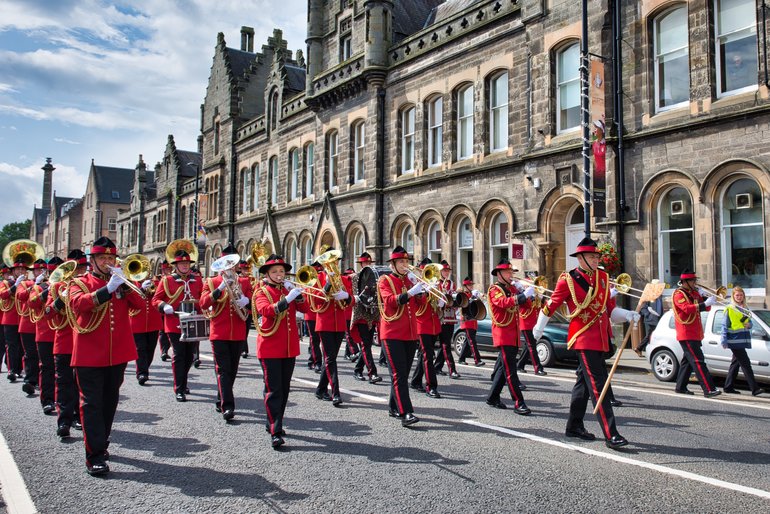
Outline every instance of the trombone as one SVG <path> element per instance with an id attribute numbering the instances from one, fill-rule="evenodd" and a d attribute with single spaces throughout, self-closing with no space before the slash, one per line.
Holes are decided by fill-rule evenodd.
<path id="1" fill-rule="evenodd" d="M 640 293 L 644 292 L 639 289 L 631 287 L 632 281 L 631 276 L 627 273 L 623 273 L 618 275 L 614 281 L 610 280 L 609 285 L 614 286 L 618 293 L 624 294 L 641 300 L 641 295 L 633 294 L 628 291 L 635 291 Z"/>
<path id="2" fill-rule="evenodd" d="M 530 286 L 534 287 L 536 295 L 542 297 L 549 297 L 554 291 L 547 288 L 548 284 L 548 279 L 544 276 L 538 276 L 531 280 L 525 277 L 514 276 L 514 280 L 515 279 Z M 549 292 L 549 295 L 544 294 Z"/>
<path id="3" fill-rule="evenodd" d="M 298 287 L 300 287 L 309 295 L 324 300 L 328 300 L 324 290 L 318 287 L 314 287 L 318 280 L 318 276 L 316 271 L 311 265 L 306 265 L 299 268 L 296 274 L 286 274 L 288 275 L 292 275 L 297 279 L 293 280 L 285 279 L 290 283 Z"/>
<path id="4" fill-rule="evenodd" d="M 697 287 L 705 290 L 710 295 L 714 297 L 716 301 L 719 305 L 726 306 L 730 304 L 730 303 L 727 299 L 728 288 L 732 288 L 734 284 L 729 284 L 726 286 L 720 286 L 715 289 L 705 286 L 698 284 Z"/>
<path id="5" fill-rule="evenodd" d="M 432 263 L 427 265 L 422 269 L 412 265 L 408 265 L 408 269 L 415 274 L 416 279 L 426 287 L 426 292 L 430 294 L 436 301 L 441 300 L 447 303 L 447 296 L 435 286 L 437 286 L 440 274 L 440 268 L 438 264 Z"/>

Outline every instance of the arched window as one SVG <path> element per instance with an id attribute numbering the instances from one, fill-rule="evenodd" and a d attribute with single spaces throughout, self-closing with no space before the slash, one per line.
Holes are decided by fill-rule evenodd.
<path id="1" fill-rule="evenodd" d="M 287 244 L 285 257 L 287 261 L 292 267 L 293 270 L 297 270 L 299 266 L 298 259 L 299 255 L 298 254 L 297 244 L 296 240 L 292 238 Z"/>
<path id="2" fill-rule="evenodd" d="M 354 182 L 361 182 L 364 180 L 365 162 L 365 123 L 361 121 L 354 124 L 353 129 L 353 142 L 354 146 L 353 150 L 354 158 L 353 162 L 354 166 Z"/>
<path id="3" fill-rule="evenodd" d="M 757 9 L 755 0 L 714 0 L 714 22 L 716 51 L 717 97 L 727 94 L 733 94 L 756 89 L 758 84 L 757 58 L 757 42 L 756 17 Z"/>
<path id="4" fill-rule="evenodd" d="M 242 170 L 241 185 L 242 183 L 241 206 L 241 213 L 244 214 L 248 213 L 252 209 L 250 208 L 251 194 L 251 174 L 249 168 L 245 168 Z"/>
<path id="5" fill-rule="evenodd" d="M 290 175 L 289 192 L 290 200 L 297 200 L 300 196 L 300 187 L 301 165 L 300 153 L 298 147 L 291 150 L 289 157 Z"/>
<path id="6" fill-rule="evenodd" d="M 563 49 L 557 53 L 556 64 L 556 118 L 557 133 L 579 129 L 580 124 L 580 87 L 579 66 L 580 60 L 579 45 L 575 43 Z"/>
<path id="7" fill-rule="evenodd" d="M 312 142 L 305 145 L 305 196 L 308 197 L 313 194 L 314 180 L 314 145 Z"/>
<path id="8" fill-rule="evenodd" d="M 338 131 L 332 131 L 327 134 L 326 142 L 327 150 L 327 160 L 326 164 L 327 172 L 327 191 L 337 187 L 338 159 Z"/>
<path id="9" fill-rule="evenodd" d="M 254 164 L 252 168 L 252 172 L 253 186 L 252 192 L 253 196 L 252 201 L 252 209 L 256 211 L 259 207 L 260 180 L 260 175 L 259 164 Z"/>
<path id="10" fill-rule="evenodd" d="M 359 255 L 365 251 L 365 244 L 364 235 L 361 230 L 355 230 L 351 235 L 349 245 L 350 249 L 349 254 L 349 258 L 352 267 Z"/>
<path id="11" fill-rule="evenodd" d="M 510 258 L 510 226 L 507 216 L 502 212 L 496 214 L 490 226 L 490 265 L 494 266 L 503 258 Z"/>
<path id="12" fill-rule="evenodd" d="M 662 197 L 658 207 L 659 261 L 660 279 L 669 284 L 676 284 L 682 272 L 687 268 L 694 269 L 694 241 L 692 200 L 687 190 L 682 187 L 674 187 L 665 193 Z"/>
<path id="13" fill-rule="evenodd" d="M 427 158 L 429 167 L 437 166 L 442 163 L 443 129 L 443 97 L 439 96 L 429 102 L 427 115 L 428 121 L 428 154 Z"/>
<path id="14" fill-rule="evenodd" d="M 441 247 L 441 228 L 438 222 L 434 221 L 428 229 L 428 256 L 432 261 L 436 263 L 440 262 L 442 258 Z"/>
<path id="15" fill-rule="evenodd" d="M 468 275 L 472 277 L 473 271 L 473 228 L 469 218 L 465 217 L 460 220 L 457 229 L 457 240 L 456 277 L 460 280 Z"/>
<path id="16" fill-rule="evenodd" d="M 657 17 L 653 22 L 655 110 L 660 111 L 684 105 L 689 101 L 689 74 L 688 39 L 689 35 L 687 19 L 687 6 L 682 6 L 665 12 Z"/>
<path id="17" fill-rule="evenodd" d="M 276 205 L 278 200 L 278 160 L 276 156 L 272 156 L 269 161 L 269 172 L 270 190 L 269 205 Z"/>
<path id="18" fill-rule="evenodd" d="M 186 213 L 187 208 L 186 206 L 182 206 L 180 210 L 179 221 L 179 231 L 180 237 L 185 237 L 185 233 Z M 121 232 L 121 236 L 122 238 L 122 234 Z"/>
<path id="19" fill-rule="evenodd" d="M 197 220 L 195 219 L 197 210 L 197 203 L 192 203 L 189 212 L 189 216 L 188 231 L 187 238 L 196 238 L 197 232 Z"/>
<path id="20" fill-rule="evenodd" d="M 414 233 L 411 225 L 406 224 L 403 228 L 401 233 L 400 244 L 409 254 L 413 254 L 414 248 Z"/>
<path id="21" fill-rule="evenodd" d="M 763 200 L 761 188 L 753 179 L 741 178 L 731 183 L 725 190 L 721 202 L 722 283 L 740 285 L 747 289 L 755 289 L 764 288 L 766 280 L 763 211 L 762 204 Z"/>
<path id="22" fill-rule="evenodd" d="M 489 122 L 490 134 L 489 147 L 491 152 L 505 150 L 508 145 L 508 72 L 503 72 L 493 77 L 489 85 Z"/>
<path id="23" fill-rule="evenodd" d="M 270 132 L 271 131 L 275 130 L 277 125 L 277 119 L 279 115 L 278 96 L 277 88 L 273 88 L 270 93 L 269 102 L 268 119 Z"/>
<path id="24" fill-rule="evenodd" d="M 402 174 L 414 172 L 415 148 L 414 134 L 415 130 L 415 107 L 410 107 L 402 111 L 401 120 L 401 154 L 402 159 L 401 166 L 401 170 Z"/>
<path id="25" fill-rule="evenodd" d="M 473 123 L 474 107 L 473 103 L 474 99 L 474 90 L 473 86 L 466 86 L 458 91 L 457 96 L 457 161 L 471 157 L 473 153 L 473 142 L 474 136 Z"/>
<path id="26" fill-rule="evenodd" d="M 312 264 L 312 239 L 308 237 L 303 240 L 302 247 L 302 258 L 304 264 Z"/>

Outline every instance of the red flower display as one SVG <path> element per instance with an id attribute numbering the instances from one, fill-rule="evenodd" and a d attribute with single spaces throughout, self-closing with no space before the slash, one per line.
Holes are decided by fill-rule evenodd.
<path id="1" fill-rule="evenodd" d="M 598 248 L 601 254 L 599 263 L 611 277 L 615 277 L 622 272 L 622 263 L 615 248 L 611 243 L 607 242 L 608 243 L 602 243 Z"/>

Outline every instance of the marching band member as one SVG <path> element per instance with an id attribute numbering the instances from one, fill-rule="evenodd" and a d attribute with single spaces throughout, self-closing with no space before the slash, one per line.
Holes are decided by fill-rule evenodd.
<path id="1" fill-rule="evenodd" d="M 424 284 L 408 276 L 410 256 L 403 247 L 397 246 L 393 250 L 388 260 L 392 273 L 381 277 L 378 282 L 378 298 L 381 317 L 379 328 L 379 335 L 383 350 L 388 362 L 392 382 L 389 403 L 389 415 L 401 419 L 402 426 L 408 426 L 420 421 L 413 413 L 413 407 L 409 395 L 408 376 L 417 346 L 418 339 L 416 313 L 418 306 L 415 296 L 424 292 Z"/>
<path id="2" fill-rule="evenodd" d="M 466 358 L 470 355 L 473 355 L 475 366 L 479 367 L 485 365 L 481 358 L 477 345 L 476 338 L 476 334 L 478 326 L 478 321 L 474 318 L 467 318 L 461 309 L 460 312 L 461 319 L 460 324 L 460 329 L 465 331 L 466 339 L 461 350 L 458 360 L 459 363 L 466 364 Z M 477 300 L 480 296 L 480 292 L 472 288 L 474 283 L 469 276 L 463 279 L 461 293 L 466 295 L 472 300 Z"/>
<path id="3" fill-rule="evenodd" d="M 344 356 L 345 359 L 355 363 L 359 359 L 360 355 L 356 350 L 360 343 L 354 340 L 350 330 L 353 313 L 353 304 L 352 302 L 347 305 L 345 310 L 346 324 L 346 328 L 344 338 L 345 349 Z M 356 271 L 351 268 L 347 268 L 342 273 L 343 276 L 351 280 L 351 286 Z"/>
<path id="4" fill-rule="evenodd" d="M 250 267 L 248 262 L 244 260 L 240 260 L 238 268 L 239 283 L 244 287 L 248 287 L 249 290 L 253 290 L 252 280 L 249 271 Z M 253 325 L 253 320 L 250 308 L 249 310 L 249 315 L 246 321 L 246 330 L 244 339 L 241 345 L 241 357 L 245 359 L 249 356 L 248 338 L 250 330 Z"/>
<path id="5" fill-rule="evenodd" d="M 177 402 L 186 402 L 186 396 L 189 392 L 188 385 L 188 375 L 195 356 L 195 342 L 180 341 L 181 331 L 177 311 L 186 308 L 200 314 L 198 303 L 202 288 L 201 280 L 191 272 L 191 258 L 189 253 L 181 248 L 174 252 L 172 265 L 174 269 L 173 273 L 162 278 L 152 299 L 152 306 L 165 315 L 164 324 L 164 330 L 170 339 L 173 350 L 172 365 L 175 397 Z"/>
<path id="6" fill-rule="evenodd" d="M 35 340 L 36 329 L 30 315 L 29 301 L 30 295 L 38 277 L 44 278 L 46 264 L 44 260 L 38 258 L 31 267 L 34 279 L 25 278 L 17 287 L 16 294 L 16 308 L 19 315 L 19 334 L 24 352 L 24 378 L 22 389 L 29 397 L 34 395 L 38 384 L 39 374 L 39 357 Z"/>
<path id="7" fill-rule="evenodd" d="M 700 312 L 709 310 L 716 302 L 716 297 L 697 287 L 697 276 L 693 271 L 685 270 L 680 274 L 680 287 L 673 292 L 672 299 L 672 309 L 675 323 L 676 335 L 684 353 L 684 358 L 679 369 L 676 384 L 676 393 L 693 395 L 687 386 L 693 370 L 706 398 L 714 397 L 720 395 L 721 391 L 716 388 L 712 377 L 706 365 L 701 346 L 704 334 L 700 316 Z"/>
<path id="8" fill-rule="evenodd" d="M 92 245 L 90 255 L 91 273 L 72 279 L 68 291 L 68 304 L 77 325 L 74 335 L 72 365 L 75 369 L 80 395 L 80 408 L 86 455 L 86 465 L 88 473 L 95 477 L 109 472 L 107 449 L 112 426 L 119 400 L 119 391 L 122 384 L 127 363 L 137 357 L 136 348 L 132 337 L 128 312 L 129 308 L 138 309 L 144 307 L 141 297 L 124 285 L 128 280 L 119 267 L 115 267 L 117 254 L 115 245 L 109 238 L 100 237 Z"/>
<path id="9" fill-rule="evenodd" d="M 434 298 L 430 295 L 417 295 L 417 310 L 415 314 L 417 321 L 417 328 L 419 351 L 417 363 L 410 382 L 412 389 L 423 390 L 422 379 L 425 375 L 425 386 L 424 390 L 427 396 L 433 398 L 441 398 L 440 394 L 437 389 L 437 380 L 436 371 L 433 365 L 434 359 L 434 346 L 442 331 L 440 313 L 445 305 L 444 300 Z M 425 258 L 419 264 L 420 269 L 424 269 L 426 265 L 433 263 L 429 258 Z"/>
<path id="10" fill-rule="evenodd" d="M 283 419 L 287 403 L 296 357 L 299 353 L 299 336 L 296 320 L 297 309 L 301 312 L 308 310 L 300 287 L 287 288 L 293 284 L 284 281 L 286 273 L 292 269 L 280 256 L 274 254 L 269 256 L 265 262 L 259 269 L 264 278 L 255 289 L 252 300 L 252 316 L 259 319 L 257 330 L 257 356 L 262 367 L 264 384 L 264 400 L 268 424 L 267 429 L 271 436 L 271 445 L 275 450 L 284 444 Z"/>
<path id="11" fill-rule="evenodd" d="M 28 303 L 31 319 L 35 326 L 35 339 L 39 358 L 40 368 L 39 379 L 40 399 L 44 415 L 53 414 L 56 409 L 55 404 L 55 382 L 54 345 L 55 333 L 45 317 L 45 307 L 48 294 L 48 282 L 44 273 L 35 278 L 35 284 L 30 292 Z M 58 257 L 52 257 L 46 265 L 46 271 L 49 273 L 55 270 L 57 266 L 64 261 Z"/>
<path id="12" fill-rule="evenodd" d="M 512 266 L 508 259 L 502 258 L 491 273 L 498 280 L 490 286 L 488 292 L 488 298 L 492 323 L 492 333 L 493 345 L 499 348 L 499 359 L 501 363 L 494 376 L 492 385 L 486 400 L 487 405 L 502 409 L 507 408 L 500 398 L 503 385 L 507 384 L 514 403 L 514 411 L 521 415 L 528 415 L 532 412 L 525 404 L 516 372 L 516 358 L 520 339 L 518 319 L 519 314 L 518 307 L 534 296 L 534 288 L 530 287 L 522 293 L 518 293 L 513 282 L 513 273 L 519 270 Z"/>
<path id="13" fill-rule="evenodd" d="M 525 339 L 526 347 L 518 361 L 517 368 L 520 372 L 526 373 L 525 367 L 528 361 L 531 361 L 536 375 L 543 376 L 547 375 L 542 365 L 537 352 L 537 341 L 533 334 L 534 325 L 536 325 L 541 305 L 540 299 L 536 297 L 526 301 L 520 308 L 519 315 L 519 327 Z"/>
<path id="14" fill-rule="evenodd" d="M 372 351 L 374 332 L 374 322 L 361 317 L 355 320 L 350 328 L 351 337 L 360 347 L 359 353 L 360 357 L 355 363 L 354 372 L 354 377 L 358 380 L 363 381 L 367 380 L 363 375 L 364 366 L 366 366 L 368 373 L 368 379 L 372 385 L 382 381 L 382 378 L 378 375 L 376 366 L 373 358 Z M 373 265 L 372 258 L 368 252 L 364 252 L 357 258 L 357 262 L 361 268 Z M 370 294 L 367 296 L 361 296 L 362 291 L 359 291 L 359 296 L 355 299 L 356 303 L 368 301 L 372 301 L 376 302 L 376 298 Z"/>
<path id="15" fill-rule="evenodd" d="M 27 273 L 27 265 L 21 260 L 16 260 L 11 267 L 11 280 L 0 282 L 0 309 L 3 313 L 2 323 L 7 347 L 6 357 L 9 371 L 7 378 L 11 383 L 22 377 L 23 349 L 19 333 L 20 318 L 16 296 L 18 286 L 25 280 Z"/>
<path id="16" fill-rule="evenodd" d="M 171 343 L 169 338 L 165 331 L 165 314 L 161 312 L 161 322 L 159 334 L 159 338 L 161 353 L 161 360 L 165 362 L 170 358 L 168 354 L 171 347 Z M 158 283 L 166 276 L 171 274 L 171 267 L 165 259 L 161 265 L 161 275 L 158 281 Z"/>
<path id="17" fill-rule="evenodd" d="M 565 432 L 566 437 L 575 437 L 585 440 L 594 440 L 595 436 L 585 429 L 583 420 L 587 406 L 589 395 L 595 406 L 608 376 L 604 360 L 604 353 L 608 351 L 612 334 L 610 321 L 638 323 L 640 317 L 638 313 L 617 307 L 611 290 L 609 276 L 598 268 L 600 256 L 596 242 L 586 236 L 578 245 L 572 256 L 577 258 L 579 267 L 561 274 L 550 298 L 539 315 L 533 334 L 536 340 L 540 339 L 552 313 L 563 304 L 567 305 L 571 318 L 568 331 L 568 347 L 576 351 L 580 364 L 572 394 L 569 416 Z M 629 443 L 617 430 L 609 393 L 602 402 L 598 411 L 598 418 L 608 447 L 615 450 Z"/>
<path id="18" fill-rule="evenodd" d="M 47 298 L 45 312 L 48 324 L 55 331 L 53 348 L 55 377 L 55 398 L 57 410 L 57 436 L 63 439 L 68 438 L 70 434 L 70 428 L 82 429 L 77 399 L 78 395 L 75 372 L 72 366 L 72 358 L 74 341 L 73 330 L 69 320 L 66 303 L 68 283 L 61 281 L 51 287 Z M 85 273 L 87 269 L 87 256 L 79 248 L 68 252 L 67 261 L 74 261 L 76 265 L 73 277 L 79 276 Z"/>
<path id="19" fill-rule="evenodd" d="M 153 360 L 158 340 L 158 333 L 162 324 L 161 314 L 152 305 L 152 297 L 159 281 L 148 278 L 141 282 L 134 281 L 135 285 L 144 291 L 143 308 L 130 311 L 130 322 L 137 351 L 136 368 L 136 378 L 139 385 L 143 385 L 149 380 L 149 369 Z"/>
<path id="20" fill-rule="evenodd" d="M 242 344 L 246 337 L 246 321 L 239 316 L 235 309 L 245 310 L 251 302 L 252 290 L 248 277 L 245 281 L 232 270 L 224 270 L 217 276 L 208 278 L 204 283 L 200 303 L 201 308 L 205 311 L 210 310 L 210 340 L 214 359 L 218 389 L 216 411 L 221 412 L 224 420 L 228 423 L 234 416 L 235 402 L 233 392 L 234 383 L 237 375 L 241 352 Z M 237 254 L 236 248 L 231 244 L 222 251 L 222 256 Z M 240 290 L 240 297 L 234 299 L 233 292 Z"/>
<path id="21" fill-rule="evenodd" d="M 322 368 L 323 358 L 321 348 L 321 337 L 317 330 L 317 313 L 309 307 L 305 316 L 306 321 L 309 334 L 308 365 L 308 369 L 314 369 L 316 373 L 322 373 Z M 323 272 L 323 267 L 315 261 L 311 264 L 318 275 Z M 310 301 L 311 297 L 309 292 L 304 292 L 305 300 L 310 307 L 311 305 Z"/>
<path id="22" fill-rule="evenodd" d="M 5 338 L 4 329 L 1 324 L 3 316 L 5 302 L 0 298 L 0 372 L 2 372 L 3 363 L 6 361 L 7 355 L 7 344 Z M 7 281 L 11 280 L 11 273 L 10 268 L 4 264 L 0 268 L 0 291 L 7 286 Z M 6 369 L 10 374 L 10 368 L 6 362 L 6 364 Z"/>
<path id="23" fill-rule="evenodd" d="M 435 372 L 441 375 L 447 375 L 442 369 L 446 360 L 450 378 L 455 379 L 459 379 L 461 375 L 457 372 L 452 352 L 452 342 L 456 321 L 455 309 L 450 305 L 445 305 L 444 312 L 441 321 L 441 330 L 439 338 L 440 340 L 441 350 L 436 356 L 434 364 Z M 448 296 L 455 293 L 455 285 L 450 277 L 452 268 L 446 260 L 442 260 L 440 264 L 441 265 L 440 278 L 438 286 L 439 290 Z"/>
<path id="24" fill-rule="evenodd" d="M 339 388 L 339 379 L 337 367 L 337 358 L 341 344 L 345 335 L 347 324 L 347 307 L 353 302 L 352 293 L 352 284 L 350 278 L 346 276 L 339 276 L 342 285 L 342 289 L 330 293 L 334 279 L 332 271 L 324 271 L 318 275 L 318 287 L 322 288 L 326 294 L 326 299 L 320 299 L 315 296 L 310 296 L 310 309 L 316 312 L 316 330 L 320 334 L 324 368 L 314 395 L 320 400 L 332 401 L 334 407 L 342 404 Z M 331 386 L 331 396 L 327 390 L 327 386 Z M 326 252 L 330 252 L 334 250 L 329 248 Z"/>

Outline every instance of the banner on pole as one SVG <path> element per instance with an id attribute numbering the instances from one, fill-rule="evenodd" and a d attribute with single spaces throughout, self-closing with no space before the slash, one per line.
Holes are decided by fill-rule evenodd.
<path id="1" fill-rule="evenodd" d="M 593 218 L 606 218 L 606 148 L 605 133 L 604 76 L 604 63 L 599 60 L 592 60 L 590 67 L 590 110 L 595 139 L 592 146 L 593 160 L 593 183 L 592 192 Z"/>

